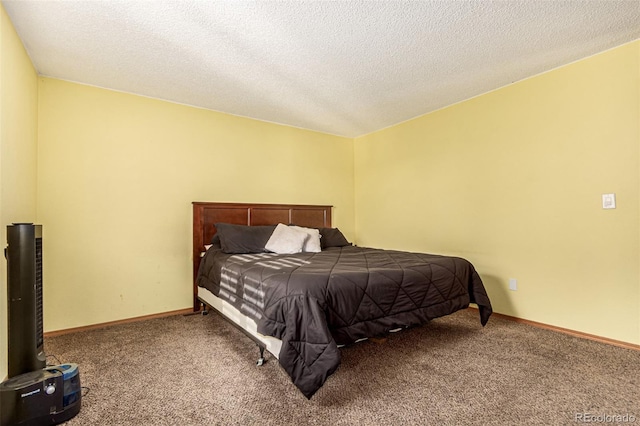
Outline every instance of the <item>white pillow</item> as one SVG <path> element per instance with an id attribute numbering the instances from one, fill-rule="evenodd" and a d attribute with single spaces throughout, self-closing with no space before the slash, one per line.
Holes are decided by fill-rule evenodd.
<path id="1" fill-rule="evenodd" d="M 308 236 L 304 244 L 302 252 L 321 252 L 320 233 L 318 229 L 301 227 L 290 225 L 290 227 L 305 232 Z"/>
<path id="2" fill-rule="evenodd" d="M 309 235 L 305 232 L 282 224 L 278 224 L 266 244 L 265 249 L 272 252 L 280 254 L 293 254 L 302 252 L 306 240 Z"/>

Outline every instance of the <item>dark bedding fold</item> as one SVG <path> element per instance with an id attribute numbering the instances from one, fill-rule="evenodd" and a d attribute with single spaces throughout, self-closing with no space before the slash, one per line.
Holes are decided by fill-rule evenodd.
<path id="1" fill-rule="evenodd" d="M 302 295 L 295 295 L 282 300 L 279 306 L 285 310 L 284 324 L 297 324 L 301 326 L 284 327 L 284 333 L 278 332 L 276 336 L 284 342 L 279 355 L 279 362 L 305 396 L 309 398 L 321 387 L 328 377 L 338 368 L 340 361 L 340 352 L 328 329 L 323 308 L 319 302 L 313 298 Z M 266 335 L 274 335 L 273 330 L 281 331 L 283 329 L 267 318 L 259 322 L 258 331 Z"/>
<path id="2" fill-rule="evenodd" d="M 212 248 L 202 261 L 197 283 L 233 305 L 256 321 L 260 333 L 280 338 L 283 343 L 279 357 L 280 363 L 304 395 L 310 398 L 337 368 L 340 362 L 340 354 L 337 345 L 351 343 L 362 338 L 383 335 L 392 329 L 424 324 L 430 320 L 466 308 L 472 302 L 478 304 L 482 326 L 486 324 L 492 311 L 490 302 L 480 278 L 471 263 L 461 258 L 347 246 L 329 249 L 318 253 L 302 253 L 294 255 L 257 254 L 251 255 L 229 255 Z"/>

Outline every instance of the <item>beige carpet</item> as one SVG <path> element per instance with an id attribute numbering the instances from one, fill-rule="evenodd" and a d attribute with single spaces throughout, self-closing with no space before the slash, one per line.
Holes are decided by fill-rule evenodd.
<path id="1" fill-rule="evenodd" d="M 528 424 L 550 425 L 579 424 L 576 420 L 608 420 L 610 425 L 633 419 L 640 425 L 640 352 L 585 340 L 494 317 L 484 329 L 480 326 L 476 310 L 467 310 L 436 320 L 425 326 L 393 334 L 383 343 L 364 342 L 342 349 L 342 365 L 310 401 L 298 391 L 273 356 L 261 367 L 256 366 L 257 348 L 250 340 L 216 314 L 169 317 L 49 338 L 45 339 L 46 351 L 63 362 L 79 363 L 82 385 L 91 388 L 83 398 L 81 411 L 68 425 L 428 425 L 505 425 Z"/>

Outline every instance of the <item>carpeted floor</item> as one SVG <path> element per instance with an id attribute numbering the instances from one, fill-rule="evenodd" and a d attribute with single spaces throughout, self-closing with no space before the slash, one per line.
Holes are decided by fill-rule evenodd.
<path id="1" fill-rule="evenodd" d="M 364 342 L 342 349 L 342 365 L 311 400 L 307 400 L 292 383 L 275 358 L 268 356 L 264 367 L 255 366 L 258 353 L 255 344 L 216 314 L 169 317 L 47 338 L 44 343 L 47 354 L 56 356 L 60 362 L 79 363 L 82 385 L 90 389 L 83 398 L 81 412 L 67 425 L 463 425 L 512 425 L 521 424 L 562 425 L 601 420 L 610 424 L 629 422 L 640 424 L 640 352 L 581 339 L 493 317 L 484 330 L 480 325 L 477 310 L 467 310 L 434 321 L 425 326 L 393 334 L 383 343 Z"/>

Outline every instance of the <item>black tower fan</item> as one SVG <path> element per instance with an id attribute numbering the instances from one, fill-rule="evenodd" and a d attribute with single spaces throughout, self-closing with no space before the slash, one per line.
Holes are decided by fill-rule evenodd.
<path id="1" fill-rule="evenodd" d="M 8 322 L 8 378 L 32 371 L 42 369 L 46 366 L 46 358 L 43 348 L 42 277 L 42 226 L 30 224 L 14 224 L 7 227 L 7 241 L 8 245 L 5 253 L 7 262 Z"/>
<path id="2" fill-rule="evenodd" d="M 81 390 L 78 366 L 72 363 L 46 367 L 43 336 L 42 226 L 28 223 L 16 223 L 7 227 L 7 247 L 5 251 L 7 270 L 8 359 L 8 379 L 0 384 L 0 426 L 25 426 L 54 425 L 70 419 L 81 410 Z"/>

